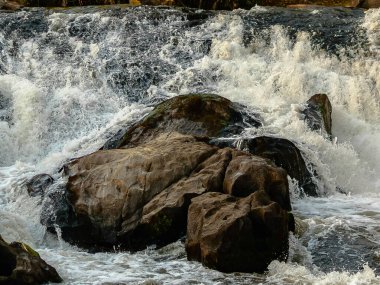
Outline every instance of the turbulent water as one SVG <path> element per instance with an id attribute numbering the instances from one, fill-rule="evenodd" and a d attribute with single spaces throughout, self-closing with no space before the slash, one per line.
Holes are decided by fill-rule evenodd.
<path id="1" fill-rule="evenodd" d="M 146 7 L 98 8 L 88 7 L 65 10 L 32 9 L 13 13 L 0 13 L 0 234 L 8 241 L 19 240 L 31 244 L 47 262 L 54 266 L 67 284 L 355 284 L 380 284 L 380 10 L 319 9 L 301 10 L 256 7 L 248 11 L 216 12 Z M 60 182 L 59 168 L 69 159 L 95 151 L 115 133 L 143 116 L 157 103 L 167 98 L 192 92 L 212 92 L 247 105 L 263 118 L 263 128 L 246 129 L 243 136 L 274 135 L 294 141 L 303 153 L 310 169 L 315 170 L 321 198 L 300 198 L 296 182 L 290 181 L 294 213 L 302 220 L 303 236 L 290 238 L 290 256 L 288 262 L 272 262 L 266 274 L 225 274 L 202 267 L 198 262 L 187 262 L 183 244 L 179 241 L 159 250 L 152 248 L 133 254 L 125 252 L 89 253 L 68 244 L 47 232 L 39 222 L 42 201 L 37 197 L 31 198 L 26 194 L 25 181 L 37 173 L 50 173 Z M 307 128 L 301 114 L 308 98 L 315 93 L 327 93 L 333 105 L 333 142 Z"/>

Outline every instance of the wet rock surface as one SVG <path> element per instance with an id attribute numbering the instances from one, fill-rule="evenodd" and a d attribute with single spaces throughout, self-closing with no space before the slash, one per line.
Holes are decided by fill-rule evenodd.
<path id="1" fill-rule="evenodd" d="M 69 225 L 65 223 L 62 227 L 62 231 L 75 232 L 77 242 L 91 244 L 95 243 L 112 245 L 118 243 L 119 235 L 130 232 L 139 224 L 142 208 L 155 196 L 174 183 L 185 177 L 189 176 L 200 164 L 216 152 L 217 148 L 209 145 L 192 137 L 175 134 L 165 134 L 148 143 L 135 148 L 99 151 L 74 161 L 65 166 L 65 171 L 68 176 L 67 191 L 67 198 L 75 213 L 76 219 Z"/>
<path id="2" fill-rule="evenodd" d="M 50 191 L 45 197 L 41 221 L 51 232 L 58 231 L 65 240 L 89 249 L 100 250 L 118 246 L 123 249 L 140 250 L 150 245 L 161 247 L 179 239 L 187 234 L 187 246 L 188 258 L 201 261 L 204 265 L 223 271 L 262 272 L 273 259 L 286 260 L 288 247 L 288 231 L 294 231 L 294 220 L 292 216 L 286 168 L 300 179 L 304 178 L 306 167 L 298 149 L 291 142 L 263 137 L 243 141 L 245 152 L 223 145 L 210 144 L 210 136 L 217 137 L 224 134 L 239 133 L 246 126 L 260 126 L 261 122 L 245 113 L 243 107 L 217 95 L 194 94 L 175 97 L 160 104 L 142 120 L 131 127 L 117 142 L 118 149 L 106 149 L 75 159 L 63 167 L 68 184 L 56 191 Z"/>
<path id="3" fill-rule="evenodd" d="M 261 192 L 272 202 L 285 211 L 291 210 L 286 172 L 281 168 L 275 166 L 268 160 L 244 152 L 229 148 L 219 148 L 207 144 L 205 139 L 174 133 L 162 135 L 148 143 L 133 148 L 110 150 L 102 150 L 75 160 L 65 166 L 65 172 L 68 177 L 66 192 L 61 192 L 61 198 L 51 200 L 60 202 L 53 209 L 58 209 L 52 216 L 46 208 L 45 217 L 55 216 L 54 220 L 41 219 L 54 232 L 54 225 L 58 225 L 65 240 L 90 248 L 117 245 L 130 250 L 140 250 L 151 244 L 163 246 L 185 235 L 187 230 L 188 210 L 193 198 L 201 197 L 209 192 L 217 193 L 230 192 L 236 195 L 246 197 L 252 193 Z M 50 202 L 46 205 L 55 204 Z"/>
<path id="4" fill-rule="evenodd" d="M 15 242 L 9 244 L 3 240 L 0 235 L 0 284 L 5 285 L 28 285 L 41 284 L 51 282 L 57 283 L 63 281 L 54 268 L 41 259 L 38 253 L 34 251 L 31 247 L 23 243 Z"/>
<path id="5" fill-rule="evenodd" d="M 33 197 L 38 196 L 42 196 L 44 195 L 47 188 L 54 183 L 54 180 L 50 175 L 46 174 L 40 174 L 33 177 L 28 181 L 26 185 L 27 189 L 29 195 Z"/>
<path id="6" fill-rule="evenodd" d="M 225 272 L 263 272 L 272 260 L 286 260 L 288 249 L 288 213 L 277 203 L 272 201 L 264 191 L 258 191 L 245 198 L 237 198 L 229 195 L 218 193 L 208 193 L 192 200 L 189 210 L 186 248 L 188 259 L 201 261 L 206 266 Z"/>

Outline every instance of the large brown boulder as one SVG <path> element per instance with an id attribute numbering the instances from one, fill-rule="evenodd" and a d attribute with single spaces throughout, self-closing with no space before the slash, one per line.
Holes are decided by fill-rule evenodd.
<path id="1" fill-rule="evenodd" d="M 301 112 L 305 115 L 305 119 L 311 130 L 320 131 L 325 134 L 331 139 L 332 135 L 332 121 L 331 117 L 332 111 L 332 106 L 327 95 L 325 94 L 316 94 L 311 97 L 306 103 L 306 109 Z"/>
<path id="2" fill-rule="evenodd" d="M 258 191 L 265 191 L 272 200 L 277 202 L 287 210 L 291 210 L 286 172 L 265 159 L 253 156 L 248 153 L 228 148 L 219 148 L 205 143 L 203 138 L 197 138 L 176 133 L 162 135 L 148 143 L 132 148 L 112 150 L 102 150 L 75 160 L 65 166 L 65 172 L 68 176 L 68 180 L 66 192 L 54 192 L 57 197 L 50 197 L 52 193 L 48 195 L 41 222 L 53 231 L 56 224 L 61 227 L 63 239 L 88 247 L 110 246 L 117 244 L 129 249 L 136 250 L 144 248 L 150 244 L 165 245 L 185 235 L 188 209 L 191 199 L 208 192 L 232 192 L 237 195 L 246 196 Z M 53 212 L 49 212 L 49 207 L 53 207 Z"/>
<path id="3" fill-rule="evenodd" d="M 153 197 L 183 178 L 188 176 L 203 162 L 216 152 L 217 148 L 209 145 L 193 137 L 176 134 L 165 134 L 148 143 L 135 148 L 99 151 L 73 161 L 65 166 L 65 172 L 68 176 L 67 191 L 67 198 L 75 214 L 76 219 L 62 226 L 64 238 L 70 239 L 75 237 L 79 243 L 111 245 L 118 243 L 119 235 L 127 233 L 132 230 L 139 224 L 142 209 Z"/>
<path id="4" fill-rule="evenodd" d="M 260 121 L 250 115 L 245 111 L 244 107 L 218 95 L 208 94 L 191 94 L 185 95 L 177 96 L 159 104 L 143 119 L 130 128 L 123 134 L 112 139 L 104 145 L 103 149 L 108 149 L 119 148 L 124 146 L 133 147 L 145 142 L 148 142 L 162 133 L 175 132 L 197 136 L 203 136 L 214 137 L 240 133 L 246 126 L 253 126 L 257 127 L 261 126 Z"/>
<path id="5" fill-rule="evenodd" d="M 262 272 L 266 270 L 269 263 L 275 259 L 284 261 L 287 257 L 288 247 L 288 212 L 277 203 L 272 201 L 265 191 L 258 191 L 245 198 L 236 198 L 227 194 L 213 193 L 208 193 L 193 199 L 189 209 L 186 248 L 188 259 L 200 261 L 206 266 L 225 272 Z"/>
<path id="6" fill-rule="evenodd" d="M 3 240 L 0 235 L 0 285 L 32 285 L 50 282 L 58 283 L 62 281 L 61 277 L 58 274 L 55 269 L 40 258 L 39 254 L 26 244 L 17 242 L 9 244 Z"/>

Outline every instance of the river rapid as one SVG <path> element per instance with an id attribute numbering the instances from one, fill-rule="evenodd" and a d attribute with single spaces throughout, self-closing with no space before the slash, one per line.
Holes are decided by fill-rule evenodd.
<path id="1" fill-rule="evenodd" d="M 0 233 L 6 241 L 23 241 L 35 248 L 48 263 L 54 266 L 67 284 L 380 284 L 380 9 L 365 10 L 330 8 L 297 10 L 277 8 L 255 7 L 248 11 L 217 12 L 161 7 L 92 7 L 51 10 L 37 8 L 11 13 L 0 12 Z M 292 140 L 301 150 L 310 170 L 319 173 L 314 179 L 319 188 L 320 198 L 302 197 L 295 181 L 289 179 L 294 214 L 302 220 L 303 236 L 290 236 L 290 255 L 287 262 L 273 261 L 265 274 L 225 274 L 203 267 L 200 263 L 187 261 L 182 240 L 161 249 L 150 248 L 138 253 L 120 252 L 117 248 L 108 253 L 90 253 L 67 243 L 47 232 L 39 222 L 42 202 L 39 197 L 29 197 L 24 183 L 38 173 L 48 173 L 63 184 L 59 170 L 67 160 L 96 151 L 116 132 L 142 117 L 158 102 L 171 97 L 192 92 L 208 92 L 218 94 L 246 105 L 263 118 L 263 127 L 246 129 L 242 136 L 272 135 Z M 317 93 L 327 93 L 332 103 L 333 142 L 310 130 L 302 119 L 301 112 L 310 96 Z"/>

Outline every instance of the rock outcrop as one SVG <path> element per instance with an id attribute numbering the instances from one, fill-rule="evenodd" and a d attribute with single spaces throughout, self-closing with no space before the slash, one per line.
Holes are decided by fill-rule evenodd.
<path id="1" fill-rule="evenodd" d="M 144 119 L 131 127 L 117 142 L 118 149 L 103 149 L 73 160 L 64 166 L 64 174 L 67 178 L 67 185 L 63 188 L 50 188 L 44 199 L 41 221 L 49 231 L 55 231 L 57 227 L 65 240 L 95 250 L 117 246 L 123 249 L 140 250 L 154 244 L 161 247 L 188 234 L 188 258 L 199 260 L 204 264 L 222 271 L 263 271 L 274 258 L 282 260 L 286 259 L 288 247 L 288 230 L 294 231 L 294 219 L 292 215 L 286 171 L 268 159 L 257 145 L 250 144 L 262 157 L 228 147 L 210 144 L 210 136 L 216 137 L 241 131 L 247 124 L 260 126 L 260 122 L 245 111 L 243 107 L 217 95 L 186 95 L 170 99 L 160 104 Z M 208 232 L 213 232 L 216 236 L 207 236 Z M 215 222 L 214 228 L 208 226 Z"/>
<path id="2" fill-rule="evenodd" d="M 111 139 L 103 148 L 106 149 L 119 148 L 125 146 L 132 147 L 151 140 L 162 133 L 175 132 L 192 135 L 214 137 L 240 133 L 246 126 L 253 126 L 257 127 L 261 126 L 261 122 L 256 118 L 247 113 L 244 107 L 218 95 L 208 94 L 192 94 L 174 97 L 159 104 L 142 120 L 133 126 L 122 136 L 115 139 Z"/>
<path id="3" fill-rule="evenodd" d="M 176 240 L 185 234 L 188 208 L 192 199 L 208 192 L 224 192 L 244 197 L 258 191 L 262 192 L 286 210 L 291 210 L 286 172 L 265 159 L 240 151 L 229 148 L 220 148 L 207 144 L 204 139 L 175 133 L 161 135 L 150 142 L 133 148 L 110 150 L 101 150 L 73 161 L 65 166 L 65 172 L 68 176 L 67 188 L 64 197 L 47 202 L 47 208 L 59 201 L 58 205 L 53 208 L 53 213 L 45 209 L 42 221 L 52 232 L 57 224 L 61 229 L 63 238 L 86 247 L 119 245 L 132 250 L 142 249 L 151 244 L 162 246 Z M 62 201 L 67 201 L 66 205 L 61 205 Z"/>
<path id="4" fill-rule="evenodd" d="M 326 94 L 316 94 L 311 97 L 306 103 L 306 109 L 302 112 L 305 116 L 305 119 L 311 130 L 320 131 L 325 134 L 331 139 L 332 135 L 332 118 L 331 120 L 332 107 L 328 97 Z"/>
<path id="5" fill-rule="evenodd" d="M 61 277 L 58 274 L 55 269 L 40 258 L 39 254 L 26 244 L 17 242 L 9 244 L 3 240 L 0 235 L 0 284 L 5 285 L 32 285 L 50 282 L 57 283 L 62 281 Z"/>
<path id="6" fill-rule="evenodd" d="M 263 272 L 272 260 L 286 260 L 288 249 L 288 213 L 277 203 L 272 201 L 265 191 L 258 191 L 245 198 L 236 198 L 229 195 L 218 193 L 208 193 L 193 199 L 189 209 L 186 248 L 188 259 L 201 261 L 206 266 L 225 272 Z"/>

